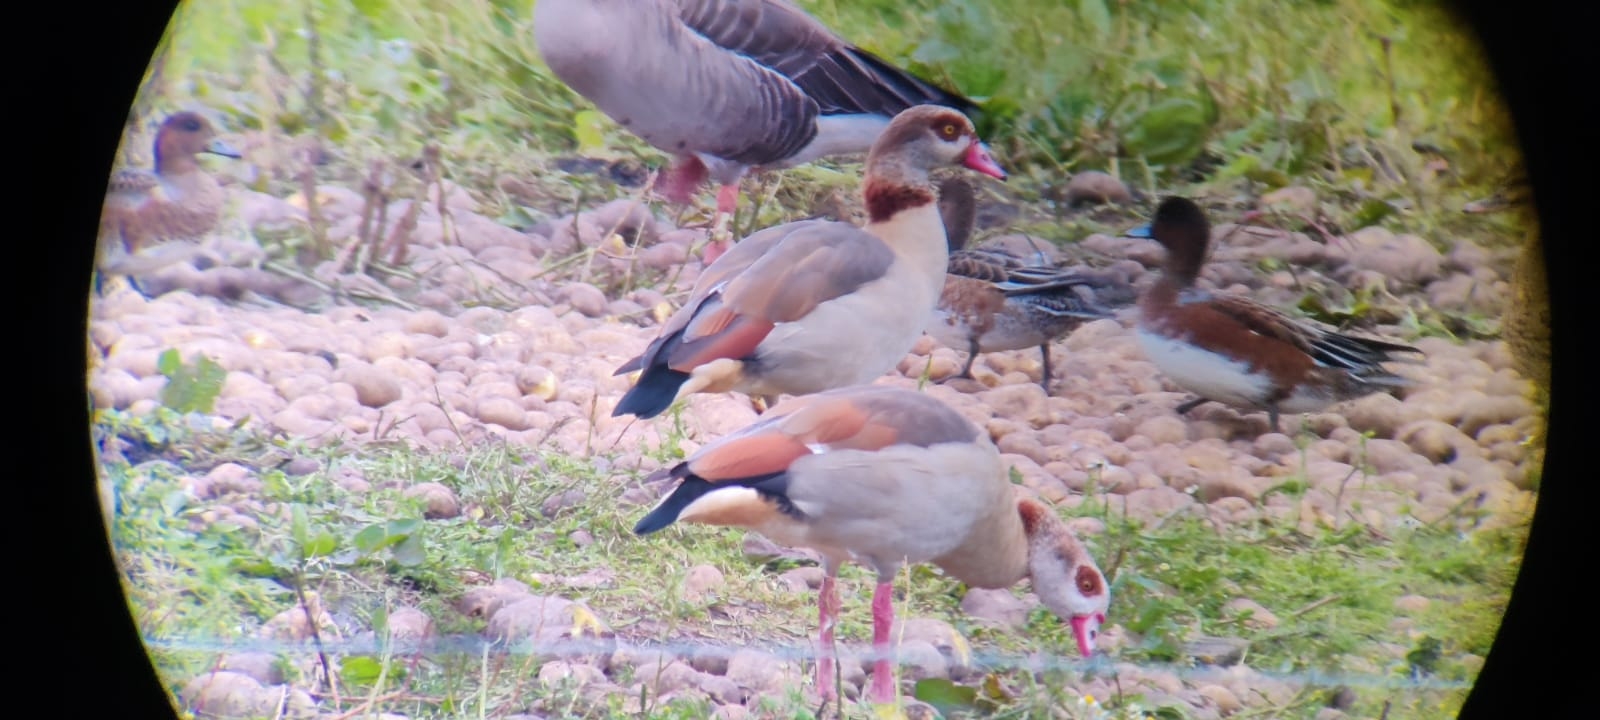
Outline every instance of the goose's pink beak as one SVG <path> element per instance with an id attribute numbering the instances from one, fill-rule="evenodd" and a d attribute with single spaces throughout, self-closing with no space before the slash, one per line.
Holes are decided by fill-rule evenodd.
<path id="1" fill-rule="evenodd" d="M 998 164 L 992 156 L 986 144 L 980 141 L 974 141 L 966 152 L 963 159 L 963 165 L 978 172 L 1003 181 L 1007 179 L 1007 174 Z"/>
<path id="2" fill-rule="evenodd" d="M 1098 628 L 1103 621 L 1105 617 L 1098 615 L 1082 615 L 1071 617 L 1070 623 L 1077 641 L 1080 652 L 1084 658 L 1092 657 L 1094 650 L 1094 640 L 1098 632 Z"/>

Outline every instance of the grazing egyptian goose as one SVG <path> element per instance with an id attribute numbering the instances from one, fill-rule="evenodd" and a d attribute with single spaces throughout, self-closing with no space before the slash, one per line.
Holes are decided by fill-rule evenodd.
<path id="1" fill-rule="evenodd" d="M 554 75 L 616 122 L 678 160 L 656 184 L 669 199 L 686 204 L 708 176 L 721 186 L 716 206 L 721 216 L 733 214 L 740 180 L 750 167 L 779 169 L 810 162 L 824 156 L 865 152 L 897 113 L 915 105 L 937 103 L 970 114 L 976 107 L 970 100 L 926 82 L 849 43 L 787 0 L 539 0 L 534 9 L 534 35 L 539 52 Z"/>
<path id="2" fill-rule="evenodd" d="M 133 275 L 149 272 L 196 255 L 199 249 L 193 242 L 216 228 L 226 201 L 226 190 L 200 166 L 197 156 L 203 152 L 239 159 L 241 154 L 216 137 L 216 131 L 205 117 L 192 111 L 170 115 L 161 125 L 154 140 L 154 170 L 121 170 L 111 177 L 101 219 L 97 262 L 103 273 Z"/>
<path id="3" fill-rule="evenodd" d="M 878 575 L 872 601 L 875 655 L 870 700 L 889 704 L 896 695 L 889 658 L 893 617 L 891 580 L 904 565 L 929 562 L 971 587 L 1006 588 L 1028 577 L 1039 600 L 1071 626 L 1080 653 L 1088 658 L 1110 602 L 1108 584 L 1089 553 L 1049 506 L 1024 496 L 1008 481 L 997 450 L 985 432 L 927 393 L 868 384 L 785 400 L 746 428 L 707 444 L 684 462 L 655 473 L 648 480 L 674 479 L 679 483 L 633 530 L 645 536 L 678 521 L 752 529 L 783 545 L 813 548 L 822 555 L 825 574 L 819 593 L 820 649 L 816 680 L 823 697 L 832 697 L 833 631 L 839 609 L 837 575 L 841 564 L 854 558 Z"/>
<path id="4" fill-rule="evenodd" d="M 1052 375 L 1049 344 L 1087 321 L 1110 317 L 1117 309 L 1134 304 L 1139 294 L 1127 283 L 1115 277 L 1080 268 L 1053 266 L 1041 256 L 1026 260 L 999 248 L 964 248 L 972 233 L 975 211 L 974 188 L 963 178 L 951 178 L 941 185 L 939 203 L 946 226 L 950 255 L 943 291 L 926 332 L 949 347 L 967 350 L 969 357 L 957 378 L 969 378 L 978 353 L 1039 347 L 1042 357 L 1041 384 L 1048 394 Z"/>
<path id="5" fill-rule="evenodd" d="M 948 250 L 929 170 L 958 164 L 999 179 L 1006 177 L 963 113 L 939 106 L 917 106 L 900 113 L 869 151 L 862 190 L 870 221 L 863 227 L 836 221 L 808 220 L 776 226 L 751 234 L 704 270 L 685 304 L 671 317 L 642 355 L 623 364 L 616 374 L 641 370 L 638 381 L 616 405 L 613 415 L 657 416 L 677 399 L 693 393 L 737 391 L 756 396 L 799 395 L 870 382 L 895 366 L 920 336 L 943 286 Z"/>
<path id="6" fill-rule="evenodd" d="M 1167 250 L 1162 275 L 1139 299 L 1140 316 L 1137 335 L 1146 355 L 1174 382 L 1199 396 L 1176 407 L 1180 415 L 1208 401 L 1267 411 L 1273 432 L 1280 431 L 1279 414 L 1314 412 L 1340 401 L 1408 385 L 1409 381 L 1386 370 L 1381 363 L 1397 360 L 1393 353 L 1422 353 L 1415 347 L 1336 333 L 1290 317 L 1275 309 L 1240 296 L 1213 294 L 1194 286 L 1210 245 L 1210 225 L 1202 209 L 1186 198 L 1172 196 L 1160 203 L 1151 225 L 1128 232 L 1133 237 L 1152 237 Z"/>

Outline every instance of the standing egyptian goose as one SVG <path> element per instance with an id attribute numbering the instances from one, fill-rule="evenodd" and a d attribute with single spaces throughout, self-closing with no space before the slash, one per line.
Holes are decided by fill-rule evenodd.
<path id="1" fill-rule="evenodd" d="M 1116 310 L 1133 304 L 1139 295 L 1126 281 L 1086 269 L 1051 265 L 1041 257 L 1026 260 L 1000 248 L 965 248 L 974 224 L 975 198 L 972 186 L 962 178 L 951 178 L 940 186 L 940 209 L 945 221 L 950 254 L 944 288 L 926 332 L 943 344 L 968 351 L 967 361 L 958 377 L 969 378 L 978 353 L 1039 347 L 1042 358 L 1041 384 L 1048 394 L 1051 377 L 1050 343 L 1088 321 L 1111 317 Z"/>
<path id="2" fill-rule="evenodd" d="M 203 152 L 239 159 L 241 154 L 216 137 L 216 131 L 206 117 L 194 112 L 181 112 L 170 116 L 161 124 L 154 141 L 154 170 L 121 170 L 111 177 L 101 219 L 97 263 L 104 273 L 138 275 L 187 259 L 199 251 L 193 242 L 216 228 L 226 201 L 226 190 L 200 166 L 197 156 Z"/>
<path id="3" fill-rule="evenodd" d="M 812 220 L 783 224 L 751 234 L 704 270 L 685 304 L 667 322 L 643 354 L 619 367 L 617 374 L 642 370 L 637 382 L 618 403 L 613 414 L 653 418 L 678 398 L 697 392 L 737 391 L 758 396 L 799 395 L 870 382 L 895 366 L 920 336 L 942 288 L 949 254 L 929 170 L 958 164 L 1003 180 L 1005 175 L 962 113 L 939 106 L 917 106 L 899 114 L 868 154 L 862 191 L 870 220 L 863 228 L 842 222 Z"/>
<path id="4" fill-rule="evenodd" d="M 1214 294 L 1194 286 L 1210 246 L 1210 224 L 1203 211 L 1191 200 L 1173 196 L 1161 202 L 1150 225 L 1127 233 L 1135 237 L 1152 237 L 1167 250 L 1162 275 L 1139 299 L 1140 316 L 1137 335 L 1146 355 L 1173 381 L 1199 396 L 1176 407 L 1180 415 L 1209 400 L 1268 412 L 1272 431 L 1280 431 L 1279 414 L 1314 412 L 1340 401 L 1410 384 L 1407 380 L 1386 370 L 1381 363 L 1397 360 L 1393 353 L 1422 353 L 1415 347 L 1336 333 L 1290 317 L 1275 309 L 1240 296 Z"/>
<path id="5" fill-rule="evenodd" d="M 918 78 L 849 43 L 786 0 L 539 0 L 534 7 L 534 34 L 539 53 L 556 76 L 622 126 L 679 160 L 656 185 L 672 200 L 686 204 L 708 176 L 719 184 L 718 213 L 730 215 L 736 204 L 739 181 L 750 167 L 775 169 L 795 166 L 829 155 L 865 152 L 897 113 L 918 104 L 940 104 L 969 114 L 976 107 L 971 101 Z"/>
<path id="6" fill-rule="evenodd" d="M 891 675 L 892 578 L 906 564 L 929 562 L 971 587 L 1006 588 L 1028 577 L 1039 599 L 1073 628 L 1080 654 L 1088 658 L 1109 603 L 1108 583 L 1085 548 L 1046 504 L 1022 496 L 1007 479 L 998 452 L 985 433 L 943 403 L 926 394 L 888 386 L 857 386 L 786 400 L 747 427 L 705 446 L 684 462 L 651 475 L 651 480 L 672 479 L 680 484 L 634 527 L 639 535 L 651 534 L 677 521 L 752 529 L 784 545 L 813 548 L 823 556 L 825 575 L 819 594 L 820 643 L 817 684 L 824 697 L 832 695 L 833 630 L 839 608 L 837 573 L 843 563 L 853 558 L 877 572 L 877 583 L 872 600 L 875 655 L 870 699 L 878 703 L 892 702 L 896 694 Z"/>

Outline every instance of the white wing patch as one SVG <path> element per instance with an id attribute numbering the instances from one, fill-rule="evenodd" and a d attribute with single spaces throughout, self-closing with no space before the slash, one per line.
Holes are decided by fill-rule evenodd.
<path id="1" fill-rule="evenodd" d="M 743 486 L 730 486 L 714 490 L 694 500 L 679 514 L 678 521 L 696 522 L 698 518 L 717 515 L 730 509 L 746 504 L 763 502 L 755 489 Z"/>
<path id="2" fill-rule="evenodd" d="M 1270 395 L 1272 386 L 1269 376 L 1250 373 L 1247 364 L 1147 330 L 1139 330 L 1137 336 L 1148 358 L 1176 383 L 1190 391 L 1214 401 L 1237 405 L 1250 406 L 1258 405 Z"/>

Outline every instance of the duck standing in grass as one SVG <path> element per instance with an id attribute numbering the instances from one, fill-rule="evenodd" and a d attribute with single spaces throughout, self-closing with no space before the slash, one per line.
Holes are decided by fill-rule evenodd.
<path id="1" fill-rule="evenodd" d="M 641 371 L 636 383 L 617 404 L 613 414 L 653 418 L 679 398 L 693 393 L 738 391 L 756 396 L 799 395 L 870 382 L 896 366 L 922 333 L 944 282 L 949 253 L 929 171 L 957 164 L 1001 180 L 1006 177 L 963 114 L 948 108 L 923 104 L 900 113 L 869 151 L 862 190 L 869 221 L 863 228 L 844 222 L 809 220 L 784 224 L 753 233 L 714 262 L 700 275 L 687 301 L 666 323 L 642 355 L 623 364 L 616 374 Z"/>
<path id="2" fill-rule="evenodd" d="M 946 180 L 940 187 L 940 204 L 950 252 L 945 283 L 927 332 L 946 346 L 968 351 L 968 358 L 957 378 L 972 378 L 972 367 L 979 353 L 1039 347 L 1042 359 L 1041 385 L 1048 395 L 1052 374 L 1049 343 L 1089 321 L 1111 317 L 1117 309 L 1131 305 L 1139 295 L 1126 281 L 1085 269 L 1051 265 L 1042 257 L 1026 260 L 999 248 L 965 248 L 974 228 L 975 196 L 971 184 L 959 177 Z"/>
<path id="3" fill-rule="evenodd" d="M 1316 412 L 1336 402 L 1409 385 L 1409 381 L 1384 369 L 1382 363 L 1396 360 L 1394 353 L 1422 354 L 1416 347 L 1346 335 L 1292 319 L 1275 309 L 1240 296 L 1213 294 L 1194 286 L 1210 247 L 1210 224 L 1201 208 L 1187 198 L 1169 197 L 1160 204 L 1150 225 L 1130 231 L 1129 236 L 1154 238 L 1167 252 L 1161 277 L 1139 299 L 1138 339 L 1147 356 L 1174 382 L 1199 396 L 1176 407 L 1180 415 L 1209 400 L 1242 408 L 1267 410 L 1272 431 L 1280 431 L 1279 414 Z"/>
<path id="4" fill-rule="evenodd" d="M 685 205 L 708 178 L 720 185 L 714 226 L 719 227 L 735 210 L 740 180 L 751 167 L 781 170 L 826 156 L 866 152 L 895 115 L 915 105 L 937 104 L 969 115 L 976 107 L 970 100 L 929 83 L 849 43 L 787 0 L 541 0 L 534 6 L 534 33 L 538 51 L 555 76 L 635 135 L 677 158 L 656 184 L 668 199 Z"/>
<path id="5" fill-rule="evenodd" d="M 199 165 L 198 154 L 209 153 L 237 159 L 242 155 L 219 139 L 211 123 L 198 112 L 179 112 L 168 117 L 160 127 L 154 141 L 154 170 L 121 170 L 112 176 L 102 214 L 97 252 L 97 267 L 102 273 L 134 276 L 187 260 L 202 251 L 196 241 L 216 228 L 226 202 L 226 190 Z"/>
<path id="6" fill-rule="evenodd" d="M 1071 625 L 1079 653 L 1088 658 L 1110 602 L 1107 581 L 1086 549 L 1048 505 L 1028 497 L 1009 482 L 997 450 L 984 432 L 934 397 L 908 389 L 867 384 L 786 400 L 745 428 L 706 445 L 684 462 L 654 474 L 646 481 L 677 480 L 677 487 L 634 527 L 643 536 L 678 521 L 752 529 L 783 545 L 816 549 L 823 557 L 825 576 L 819 592 L 820 658 L 817 668 L 818 689 L 826 699 L 833 696 L 833 633 L 839 610 L 837 575 L 841 564 L 853 558 L 875 571 L 877 582 L 872 601 L 875 659 L 869 699 L 878 704 L 893 703 L 897 695 L 891 665 L 892 580 L 905 564 L 931 562 L 970 587 L 1006 588 L 1027 577 L 1044 605 Z"/>

